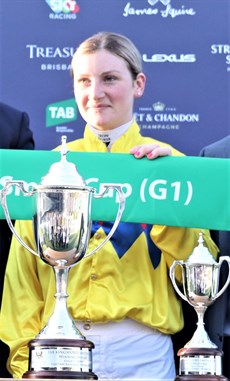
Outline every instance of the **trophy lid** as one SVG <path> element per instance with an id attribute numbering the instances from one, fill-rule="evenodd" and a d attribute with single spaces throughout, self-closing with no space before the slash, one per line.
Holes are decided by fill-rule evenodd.
<path id="1" fill-rule="evenodd" d="M 209 252 L 208 248 L 203 245 L 204 240 L 203 238 L 203 234 L 201 233 L 199 233 L 198 246 L 196 247 L 195 248 L 192 253 L 189 257 L 187 261 L 187 263 L 195 263 L 213 265 L 211 264 L 216 264 L 216 262 L 214 258 L 210 252 Z"/>
<path id="2" fill-rule="evenodd" d="M 85 182 L 78 172 L 76 167 L 74 163 L 68 162 L 66 156 L 69 151 L 67 147 L 66 140 L 67 140 L 66 136 L 62 136 L 62 143 L 60 151 L 61 155 L 61 161 L 56 163 L 52 164 L 47 175 L 42 178 L 41 185 L 50 186 L 86 186 Z"/>

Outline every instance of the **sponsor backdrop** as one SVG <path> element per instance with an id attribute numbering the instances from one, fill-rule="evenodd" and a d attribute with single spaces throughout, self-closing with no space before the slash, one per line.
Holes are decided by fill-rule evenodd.
<path id="1" fill-rule="evenodd" d="M 82 136 L 85 123 L 80 117 L 73 97 L 72 82 L 69 72 L 72 54 L 81 41 L 97 31 L 109 30 L 125 34 L 135 42 L 142 54 L 144 71 L 148 80 L 144 96 L 135 102 L 135 116 L 141 127 L 143 134 L 168 142 L 188 155 L 198 155 L 201 147 L 223 137 L 229 133 L 230 45 L 230 0 L 45 0 L 0 0 L 0 99 L 29 113 L 36 143 L 36 149 L 49 150 L 60 144 L 62 134 L 66 134 L 69 141 Z"/>

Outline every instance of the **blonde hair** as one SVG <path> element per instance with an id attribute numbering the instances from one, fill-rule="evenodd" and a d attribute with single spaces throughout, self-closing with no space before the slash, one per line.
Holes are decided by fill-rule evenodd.
<path id="1" fill-rule="evenodd" d="M 125 60 L 129 69 L 133 79 L 136 79 L 137 75 L 142 71 L 142 60 L 140 52 L 131 40 L 123 35 L 111 32 L 100 32 L 93 35 L 81 43 L 74 53 L 71 65 L 71 73 L 72 79 L 74 75 L 73 65 L 79 55 L 91 54 L 97 51 L 97 50 L 104 49 L 108 51 L 112 54 L 119 56 Z"/>

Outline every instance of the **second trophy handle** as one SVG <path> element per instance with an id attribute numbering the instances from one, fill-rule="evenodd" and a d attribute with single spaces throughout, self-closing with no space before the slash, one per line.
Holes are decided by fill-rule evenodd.
<path id="1" fill-rule="evenodd" d="M 225 283 L 221 290 L 216 294 L 215 299 L 216 299 L 225 291 L 228 286 L 230 282 L 230 258 L 227 256 L 220 256 L 219 259 L 219 266 L 220 268 L 223 263 L 225 260 L 228 264 L 228 278 L 227 278 Z"/>
<path id="2" fill-rule="evenodd" d="M 84 258 L 90 256 L 100 249 L 108 242 L 111 237 L 114 233 L 121 219 L 125 206 L 125 195 L 122 191 L 122 187 L 120 185 L 116 185 L 110 184 L 112 185 L 104 185 L 104 188 L 102 192 L 93 196 L 96 198 L 101 198 L 106 193 L 108 189 L 112 188 L 112 189 L 116 190 L 119 198 L 119 205 L 115 221 L 109 233 L 106 237 L 101 243 L 100 245 L 90 252 L 86 254 L 85 254 Z"/>

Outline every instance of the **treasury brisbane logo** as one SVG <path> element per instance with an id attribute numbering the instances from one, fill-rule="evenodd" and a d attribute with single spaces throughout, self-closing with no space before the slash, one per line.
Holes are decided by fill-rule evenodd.
<path id="1" fill-rule="evenodd" d="M 51 46 L 53 45 L 47 46 L 37 45 L 36 43 L 26 44 L 27 54 L 29 60 L 34 62 L 36 65 L 40 65 L 40 70 L 45 72 L 48 71 L 69 71 L 71 66 L 71 60 L 75 50 L 75 48 L 70 46 Z"/>
<path id="2" fill-rule="evenodd" d="M 80 8 L 76 0 L 45 0 L 45 1 L 48 5 L 52 11 L 54 13 L 50 13 L 49 16 L 50 19 L 69 19 L 71 20 L 76 19 L 77 15 L 78 12 L 79 14 Z"/>
<path id="3" fill-rule="evenodd" d="M 134 114 L 136 120 L 140 125 L 142 130 L 178 130 L 184 126 L 190 126 L 198 124 L 201 116 L 197 113 L 185 113 L 177 111 L 176 107 L 167 106 L 164 102 L 160 101 L 156 101 L 150 106 L 144 107 L 140 107 Z"/>
<path id="4" fill-rule="evenodd" d="M 65 100 L 47 105 L 46 110 L 46 126 L 47 128 L 56 126 L 56 132 L 64 133 L 66 132 L 70 133 L 74 132 L 74 129 L 68 127 L 65 125 L 76 120 L 77 118 L 77 108 L 76 103 L 74 98 L 66 100 Z"/>
<path id="5" fill-rule="evenodd" d="M 54 46 L 50 45 L 50 46 L 37 45 L 36 43 L 26 44 L 27 54 L 29 60 L 34 62 L 36 65 L 40 65 L 40 70 L 45 72 L 46 71 L 70 71 L 72 57 L 76 48 L 69 46 Z"/>

